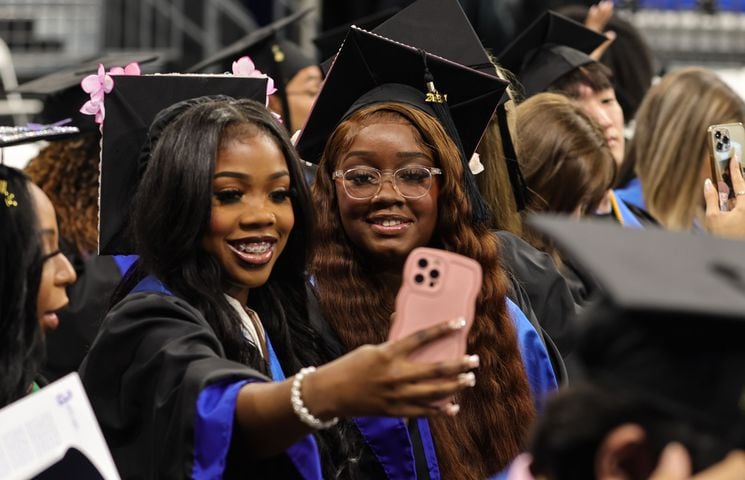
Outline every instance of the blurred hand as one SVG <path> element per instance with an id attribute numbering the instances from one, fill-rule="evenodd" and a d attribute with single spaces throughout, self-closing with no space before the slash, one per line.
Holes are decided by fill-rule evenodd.
<path id="1" fill-rule="evenodd" d="M 733 156 L 729 166 L 734 191 L 736 194 L 734 204 L 730 212 L 724 212 L 720 210 L 719 194 L 716 187 L 713 184 L 710 179 L 707 179 L 704 186 L 704 194 L 706 205 L 706 211 L 705 226 L 708 231 L 716 235 L 739 239 L 745 239 L 745 197 L 745 181 L 739 167 L 739 161 L 737 157 Z"/>
<path id="2" fill-rule="evenodd" d="M 606 26 L 612 15 L 614 6 L 612 0 L 601 0 L 599 3 L 590 7 L 584 23 L 586 27 L 604 35 L 607 40 L 591 53 L 590 57 L 597 61 L 599 61 L 603 54 L 616 38 L 616 33 L 612 31 L 605 31 Z"/>
<path id="3" fill-rule="evenodd" d="M 656 469 L 648 480 L 742 480 L 745 476 L 745 451 L 737 450 L 730 453 L 725 459 L 718 463 L 694 476 L 691 476 L 691 462 L 688 453 L 680 443 L 671 443 L 663 450 Z"/>
<path id="4" fill-rule="evenodd" d="M 411 353 L 435 340 L 448 336 L 465 327 L 463 318 L 438 324 L 393 342 L 386 342 L 379 345 L 365 345 L 322 367 L 305 379 L 303 386 L 303 398 L 309 410 L 321 418 L 363 416 L 396 416 L 409 417 L 439 415 L 443 414 L 456 415 L 460 407 L 450 403 L 438 406 L 434 403 L 475 385 L 475 375 L 468 371 L 478 366 L 478 357 L 470 356 L 452 361 L 429 364 L 414 363 L 408 360 Z"/>

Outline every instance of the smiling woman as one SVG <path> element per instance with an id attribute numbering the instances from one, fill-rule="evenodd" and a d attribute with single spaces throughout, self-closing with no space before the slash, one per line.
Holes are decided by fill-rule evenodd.
<path id="1" fill-rule="evenodd" d="M 153 149 L 136 192 L 132 213 L 132 229 L 140 258 L 119 287 L 112 307 L 81 369 L 82 379 L 120 472 L 125 478 L 344 478 L 342 471 L 349 462 L 342 430 L 335 427 L 338 417 L 393 415 L 421 416 L 457 413 L 430 402 L 472 386 L 458 375 L 475 367 L 473 359 L 458 359 L 441 365 L 420 367 L 405 360 L 412 350 L 462 327 L 460 322 L 442 324 L 401 341 L 362 347 L 328 364 L 320 365 L 331 356 L 321 336 L 327 333 L 310 307 L 305 269 L 313 222 L 312 205 L 298 157 L 283 126 L 257 101 L 220 96 L 191 99 L 167 107 L 155 117 L 149 135 Z"/>

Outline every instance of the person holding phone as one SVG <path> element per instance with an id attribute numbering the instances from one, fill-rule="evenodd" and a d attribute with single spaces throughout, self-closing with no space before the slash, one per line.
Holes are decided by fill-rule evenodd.
<path id="1" fill-rule="evenodd" d="M 263 105 L 264 80 L 250 78 L 239 81 L 239 91 L 261 91 L 261 102 L 222 96 L 191 98 L 168 106 L 155 117 L 147 139 L 152 148 L 139 159 L 146 163 L 133 200 L 130 226 L 139 258 L 116 291 L 112 306 L 82 366 L 80 375 L 123 478 L 336 478 L 348 459 L 341 431 L 334 427 L 337 418 L 361 415 L 454 415 L 450 406 L 434 406 L 430 402 L 451 396 L 472 384 L 469 375 L 460 375 L 476 367 L 476 360 L 461 358 L 433 366 L 419 365 L 406 360 L 409 353 L 462 327 L 462 322 L 445 319 L 436 326 L 397 342 L 364 346 L 322 367 L 324 346 L 306 300 L 305 262 L 313 218 L 309 191 L 303 179 L 300 163 L 284 128 Z M 116 100 L 105 107 L 103 160 L 137 170 L 136 160 L 121 158 L 121 150 L 108 148 L 106 122 L 115 120 L 119 106 L 144 118 L 154 105 L 141 102 L 148 89 L 133 88 L 133 98 L 122 99 L 123 77 L 115 79 Z M 212 81 L 193 82 L 192 76 L 131 77 L 129 84 L 146 83 L 170 92 L 203 91 Z M 123 207 L 113 215 L 124 215 L 129 209 Z"/>
<path id="2" fill-rule="evenodd" d="M 670 72 L 648 91 L 637 112 L 635 134 L 629 145 L 626 157 L 620 171 L 621 179 L 635 177 L 628 185 L 635 184 L 636 202 L 653 216 L 664 228 L 678 230 L 700 229 L 705 222 L 704 213 L 705 201 L 701 193 L 701 185 L 706 177 L 711 177 L 708 126 L 743 121 L 745 117 L 745 102 L 739 95 L 711 70 L 698 67 L 689 67 Z"/>
<path id="3" fill-rule="evenodd" d="M 399 468 L 405 478 L 485 478 L 500 471 L 521 451 L 528 427 L 545 392 L 555 388 L 555 378 L 545 348 L 525 317 L 506 298 L 508 281 L 500 263 L 499 242 L 489 229 L 468 161 L 504 90 L 504 83 L 495 77 L 444 60 L 417 49 L 353 28 L 336 58 L 313 111 L 296 147 L 305 161 L 320 162 L 312 194 L 319 216 L 311 269 L 322 313 L 339 338 L 341 352 L 352 350 L 363 344 L 383 342 L 389 335 L 396 294 L 401 285 L 404 263 L 415 247 L 430 246 L 474 258 L 483 269 L 483 283 L 476 300 L 474 322 L 466 341 L 469 353 L 479 354 L 480 364 L 473 389 L 454 397 L 461 410 L 457 421 L 444 421 L 440 418 L 401 419 L 382 429 L 371 429 L 364 419 L 355 419 L 354 426 L 377 457 L 383 471 Z M 389 461 L 402 449 L 414 453 L 398 463 Z M 366 64 L 370 77 L 357 67 Z M 403 72 L 398 65 L 412 66 Z"/>
<path id="4" fill-rule="evenodd" d="M 720 206 L 720 193 L 711 180 L 707 178 L 704 185 L 704 196 L 706 205 L 705 228 L 712 234 L 738 239 L 745 239 L 745 193 L 745 183 L 737 156 L 732 156 L 728 166 L 735 195 L 734 207 L 729 211 L 721 211 Z"/>
<path id="5" fill-rule="evenodd" d="M 0 408 L 39 388 L 36 381 L 44 356 L 44 332 L 56 328 L 59 323 L 57 312 L 69 302 L 65 288 L 76 281 L 76 274 L 69 261 L 59 250 L 59 234 L 54 209 L 48 197 L 21 172 L 5 165 L 0 165 L 0 361 L 3 367 L 0 373 Z"/>

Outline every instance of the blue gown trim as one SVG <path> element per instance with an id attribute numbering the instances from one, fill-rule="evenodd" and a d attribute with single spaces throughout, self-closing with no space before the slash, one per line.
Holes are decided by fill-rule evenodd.
<path id="1" fill-rule="evenodd" d="M 416 467 L 412 444 L 407 427 L 403 419 L 399 417 L 355 417 L 353 421 L 362 434 L 365 441 L 375 455 L 389 480 L 416 480 Z M 440 480 L 440 475 L 433 441 L 426 418 L 417 419 L 431 480 Z"/>
<path id="2" fill-rule="evenodd" d="M 113 258 L 121 274 L 123 277 L 139 257 L 136 255 L 114 255 Z"/>
<path id="3" fill-rule="evenodd" d="M 196 404 L 196 417 L 194 425 L 194 458 L 192 472 L 192 479 L 222 478 L 226 467 L 226 462 L 231 442 L 237 396 L 240 390 L 249 380 L 228 381 L 212 384 L 204 388 L 199 394 Z"/>
<path id="4" fill-rule="evenodd" d="M 645 201 L 643 197 L 643 193 L 641 183 L 639 178 L 635 177 L 626 184 L 623 188 L 615 189 L 613 190 L 617 198 L 618 198 L 627 203 L 644 210 L 647 210 Z"/>
<path id="5" fill-rule="evenodd" d="M 440 480 L 440 475 L 436 452 L 434 443 L 427 419 L 424 417 L 420 417 L 417 419 L 420 435 L 422 442 L 425 456 L 429 469 L 429 475 L 431 480 Z"/>
<path id="6" fill-rule="evenodd" d="M 225 462 L 229 450 L 238 392 L 243 385 L 254 380 L 243 379 L 236 381 L 218 383 L 205 387 L 200 393 L 196 402 L 196 410 L 194 446 L 194 463 L 193 472 L 194 478 L 220 478 L 225 467 Z M 315 439 L 312 435 L 308 435 L 286 449 L 286 453 L 304 480 L 322 480 L 319 450 Z M 150 292 L 157 292 L 169 295 L 174 295 L 162 282 L 153 276 L 147 276 L 136 285 L 131 293 Z M 266 342 L 273 381 L 281 381 L 285 379 L 284 372 L 267 335 Z"/>
<path id="7" fill-rule="evenodd" d="M 517 305 L 509 299 L 506 299 L 508 312 L 513 321 L 516 331 L 519 348 L 536 409 L 540 413 L 543 408 L 547 394 L 554 391 L 558 388 L 557 380 L 546 348 L 536 330 Z"/>

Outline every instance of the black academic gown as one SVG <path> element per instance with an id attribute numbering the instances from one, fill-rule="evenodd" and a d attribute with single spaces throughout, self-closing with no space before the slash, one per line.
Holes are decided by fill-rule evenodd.
<path id="1" fill-rule="evenodd" d="M 553 341 L 564 358 L 572 352 L 574 344 L 574 324 L 579 305 L 586 294 L 581 291 L 583 287 L 581 283 L 567 280 L 557 267 L 549 255 L 536 249 L 518 237 L 506 231 L 496 231 L 495 233 L 500 240 L 502 260 L 507 269 L 526 293 L 539 324 Z"/>
<path id="2" fill-rule="evenodd" d="M 60 323 L 57 329 L 46 333 L 46 362 L 41 374 L 48 380 L 52 381 L 77 370 L 96 336 L 100 325 L 109 306 L 110 296 L 122 277 L 121 271 L 113 257 L 92 255 L 84 259 L 79 255 L 62 246 L 64 252 L 76 271 L 77 281 L 66 289 L 70 304 L 58 313 Z"/>
<path id="3" fill-rule="evenodd" d="M 83 363 L 80 374 L 94 410 L 122 478 L 161 479 L 165 478 L 182 479 L 195 477 L 195 458 L 201 454 L 199 443 L 195 441 L 196 405 L 201 392 L 207 387 L 241 380 L 256 381 L 270 381 L 267 377 L 254 369 L 226 359 L 223 347 L 202 315 L 186 301 L 168 294 L 145 292 L 131 294 L 114 307 L 103 322 L 100 332 Z M 299 478 L 299 474 L 285 454 L 266 462 L 249 462 L 241 452 L 233 452 L 226 458 L 224 471 L 219 476 L 226 478 Z M 222 437 L 231 438 L 229 430 Z"/>

